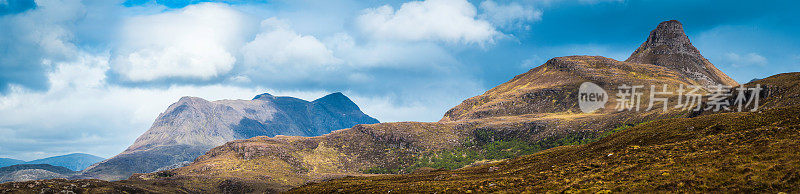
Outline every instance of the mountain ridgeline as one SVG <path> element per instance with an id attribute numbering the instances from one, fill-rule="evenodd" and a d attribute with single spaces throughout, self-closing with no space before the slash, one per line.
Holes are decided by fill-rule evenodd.
<path id="1" fill-rule="evenodd" d="M 25 162 L 25 164 L 49 164 L 49 165 L 65 167 L 74 171 L 81 171 L 94 164 L 101 161 L 105 160 L 104 158 L 88 154 L 80 153 L 73 153 L 71 154 L 51 157 Z"/>
<path id="2" fill-rule="evenodd" d="M 77 175 L 82 170 L 90 166 L 91 165 L 104 160 L 104 158 L 84 153 L 71 153 L 73 154 L 62 155 L 29 161 L 25 161 L 13 159 L 0 158 L 0 182 L 21 181 L 58 178 L 66 178 Z"/>
<path id="3" fill-rule="evenodd" d="M 351 127 L 358 124 L 366 124 L 379 123 L 377 120 L 361 112 L 358 106 L 342 93 L 336 92 L 310 102 L 292 97 L 277 97 L 266 93 L 257 96 L 251 100 L 229 100 L 209 101 L 195 97 L 184 97 L 168 107 L 166 111 L 158 116 L 151 128 L 142 135 L 125 151 L 114 157 L 91 166 L 78 178 L 97 178 L 107 180 L 117 180 L 126 178 L 134 173 L 144 173 L 180 167 L 191 162 L 196 158 L 212 148 L 233 140 L 250 138 L 258 136 L 292 135 L 299 136 L 318 136 L 332 131 Z"/>
<path id="4" fill-rule="evenodd" d="M 0 167 L 12 166 L 13 165 L 25 163 L 25 161 L 21 160 L 14 159 L 10 158 L 0 158 Z"/>

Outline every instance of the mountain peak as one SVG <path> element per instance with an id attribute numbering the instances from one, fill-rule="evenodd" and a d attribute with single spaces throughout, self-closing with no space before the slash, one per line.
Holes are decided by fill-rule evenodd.
<path id="1" fill-rule="evenodd" d="M 683 54 L 691 57 L 702 58 L 704 59 L 700 53 L 691 43 L 688 37 L 685 33 L 682 25 L 678 20 L 662 21 L 655 29 L 651 31 L 647 39 L 625 62 L 629 62 L 653 64 L 657 64 L 657 58 L 652 55 L 662 55 Z"/>
<path id="2" fill-rule="evenodd" d="M 327 95 L 318 99 L 314 100 L 313 103 L 322 104 L 326 104 L 330 106 L 342 108 L 348 110 L 360 110 L 359 107 L 346 96 L 340 92 L 336 92 Z"/>
<path id="3" fill-rule="evenodd" d="M 349 100 L 349 98 L 345 96 L 345 95 L 340 92 L 334 92 L 318 99 L 316 100 L 325 99 L 332 99 L 330 98 L 336 99 L 340 99 L 345 98 Z"/>
<path id="4" fill-rule="evenodd" d="M 260 94 L 254 97 L 252 100 L 255 100 L 265 98 L 274 98 L 274 96 L 268 93 L 262 93 L 264 94 Z"/>
<path id="5" fill-rule="evenodd" d="M 734 86 L 739 84 L 723 73 L 701 55 L 697 48 L 693 46 L 684 31 L 683 26 L 678 20 L 668 20 L 660 23 L 655 29 L 651 31 L 646 41 L 637 49 L 631 55 L 626 61 L 635 63 L 652 64 L 669 68 L 681 72 L 683 75 L 692 79 L 698 84 L 703 85 L 714 85 L 721 84 Z"/>

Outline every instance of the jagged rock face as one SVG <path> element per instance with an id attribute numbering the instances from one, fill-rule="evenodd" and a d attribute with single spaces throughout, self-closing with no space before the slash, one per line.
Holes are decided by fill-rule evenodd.
<path id="1" fill-rule="evenodd" d="M 661 22 L 650 34 L 647 39 L 626 61 L 636 63 L 653 64 L 670 68 L 681 72 L 686 76 L 693 79 L 697 84 L 704 85 L 715 85 L 719 84 L 735 86 L 739 84 L 720 71 L 704 57 L 700 53 L 691 43 L 684 31 L 681 22 L 674 20 Z"/>
<path id="2" fill-rule="evenodd" d="M 137 139 L 129 148 L 117 156 L 92 166 L 80 178 L 97 178 L 112 180 L 126 178 L 133 173 L 145 173 L 171 166 L 178 167 L 193 160 L 211 148 L 221 145 L 229 141 L 260 136 L 290 135 L 299 136 L 318 136 L 335 130 L 352 127 L 357 124 L 366 124 L 379 123 L 376 119 L 372 118 L 361 112 L 357 105 L 341 93 L 334 93 L 311 102 L 291 97 L 278 97 L 267 94 L 258 95 L 252 100 L 231 100 L 209 101 L 195 97 L 184 97 L 172 105 L 156 119 L 151 128 Z"/>

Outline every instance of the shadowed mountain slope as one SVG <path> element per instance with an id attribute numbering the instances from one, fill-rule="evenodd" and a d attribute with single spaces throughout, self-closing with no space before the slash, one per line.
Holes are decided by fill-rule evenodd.
<path id="1" fill-rule="evenodd" d="M 151 128 L 137 139 L 129 148 L 117 156 L 91 166 L 80 177 L 88 177 L 109 180 L 125 179 L 133 173 L 143 173 L 180 167 L 190 162 L 210 149 L 236 139 L 244 139 L 259 136 L 292 135 L 303 136 L 318 136 L 334 130 L 351 127 L 357 124 L 379 123 L 376 119 L 370 117 L 361 112 L 358 106 L 341 93 L 334 93 L 310 102 L 292 97 L 278 97 L 264 93 L 251 100 L 229 100 L 209 101 L 195 97 L 184 97 L 172 105 L 156 119 Z"/>

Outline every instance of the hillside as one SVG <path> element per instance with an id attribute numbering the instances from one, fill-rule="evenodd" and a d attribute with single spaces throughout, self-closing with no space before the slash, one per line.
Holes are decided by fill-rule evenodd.
<path id="1" fill-rule="evenodd" d="M 310 102 L 292 97 L 277 97 L 266 93 L 257 96 L 251 100 L 229 100 L 209 101 L 195 97 L 184 97 L 172 105 L 156 119 L 151 128 L 143 134 L 126 150 L 114 157 L 91 166 L 82 175 L 73 178 L 95 178 L 107 180 L 118 180 L 126 178 L 135 173 L 145 173 L 181 167 L 189 163 L 210 149 L 236 139 L 245 139 L 258 136 L 293 135 L 302 136 L 318 136 L 334 130 L 352 127 L 357 124 L 379 123 L 377 120 L 361 112 L 357 105 L 344 95 L 336 92 Z"/>
<path id="2" fill-rule="evenodd" d="M 71 154 L 51 157 L 25 162 L 25 164 L 49 164 L 49 165 L 65 167 L 74 171 L 80 171 L 85 169 L 91 165 L 104 160 L 104 158 L 88 154 L 80 153 L 73 153 Z"/>
<path id="3" fill-rule="evenodd" d="M 294 193 L 353 192 L 365 193 L 408 192 L 418 193 L 511 192 L 567 192 L 634 192 L 723 192 L 768 193 L 797 192 L 800 187 L 800 165 L 796 161 L 800 156 L 800 114 L 799 97 L 800 73 L 789 73 L 772 76 L 746 85 L 762 84 L 777 91 L 767 95 L 768 104 L 780 104 L 758 112 L 724 113 L 707 115 L 693 118 L 681 118 L 658 120 L 624 129 L 596 142 L 585 145 L 559 147 L 534 154 L 500 162 L 450 171 L 446 170 L 409 174 L 365 177 L 351 177 L 319 183 L 313 183 L 290 191 Z"/>
<path id="4" fill-rule="evenodd" d="M 55 166 L 47 164 L 20 164 L 16 165 L 0 168 L 0 182 L 21 181 L 25 181 L 42 179 L 65 178 L 76 174 L 76 172 L 64 167 L 59 166 Z"/>

